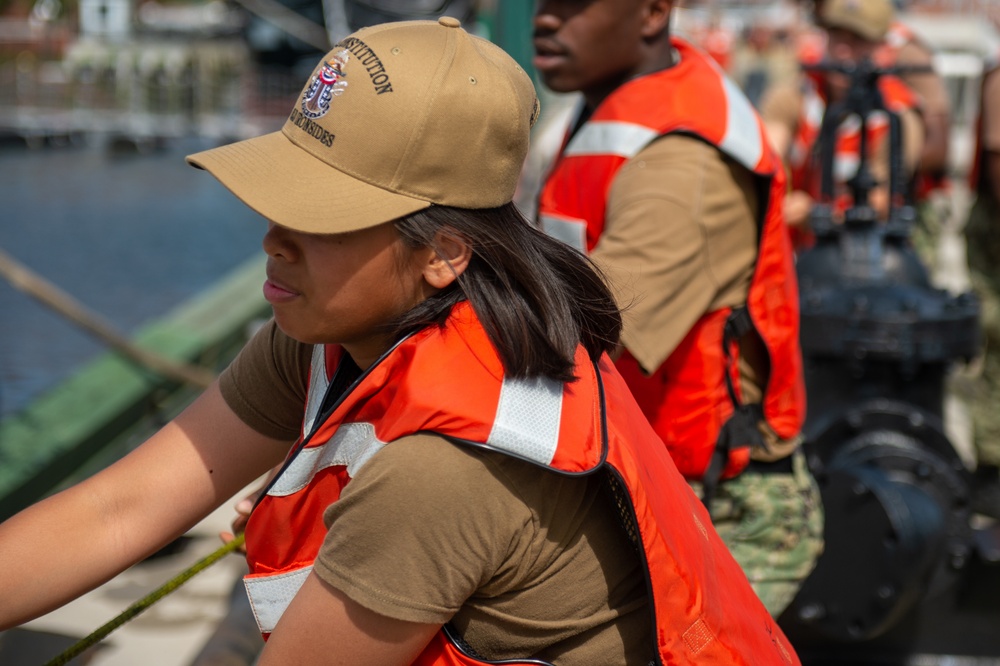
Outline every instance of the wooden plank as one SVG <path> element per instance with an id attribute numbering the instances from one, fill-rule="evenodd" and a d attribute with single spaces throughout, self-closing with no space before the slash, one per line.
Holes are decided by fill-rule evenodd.
<path id="1" fill-rule="evenodd" d="M 0 521 L 70 481 L 76 480 L 82 472 L 95 471 L 123 453 L 179 411 L 197 392 L 139 367 L 111 351 L 95 359 L 21 411 L 0 421 Z M 271 310 L 260 292 L 265 273 L 263 256 L 255 256 L 225 277 L 217 285 L 163 317 L 143 327 L 135 337 L 135 344 L 178 362 L 196 364 L 219 372 L 246 341 L 251 324 L 269 316 Z"/>

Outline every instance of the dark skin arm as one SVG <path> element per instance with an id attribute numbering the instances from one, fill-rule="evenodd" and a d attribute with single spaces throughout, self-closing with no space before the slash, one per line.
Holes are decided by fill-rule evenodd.
<path id="1" fill-rule="evenodd" d="M 994 151 L 986 151 L 984 158 L 984 162 L 983 166 L 986 170 L 986 179 L 995 200 L 1000 201 L 1000 152 Z"/>
<path id="2" fill-rule="evenodd" d="M 898 65 L 913 68 L 922 68 L 926 71 L 914 71 L 901 73 L 901 78 L 922 100 L 921 116 L 925 127 L 923 148 L 920 153 L 917 167 L 919 172 L 931 174 L 944 174 L 948 167 L 948 155 L 950 138 L 951 111 L 947 102 L 948 96 L 942 77 L 933 69 L 934 63 L 932 50 L 919 43 L 909 43 L 900 51 Z"/>
<path id="3" fill-rule="evenodd" d="M 925 173 L 938 174 L 946 172 L 947 168 L 950 134 L 950 116 L 947 112 L 924 114 L 925 131 L 924 144 L 918 164 L 918 170 Z"/>

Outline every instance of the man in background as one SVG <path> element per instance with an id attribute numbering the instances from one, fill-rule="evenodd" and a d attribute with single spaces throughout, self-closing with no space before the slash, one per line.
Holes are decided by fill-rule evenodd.
<path id="1" fill-rule="evenodd" d="M 816 70 L 805 72 L 798 82 L 779 85 L 766 92 L 761 103 L 761 110 L 772 144 L 785 160 L 791 176 L 791 190 L 785 203 L 785 218 L 797 245 L 807 245 L 812 240 L 807 225 L 810 210 L 821 197 L 820 179 L 824 166 L 819 162 L 818 147 L 820 129 L 826 109 L 847 96 L 851 82 L 850 75 L 837 71 Z M 890 0 L 824 0 L 818 14 L 819 24 L 826 34 L 824 62 L 852 66 L 873 58 L 880 48 L 892 22 L 893 8 Z M 903 167 L 908 175 L 914 174 L 922 149 L 924 130 L 917 97 L 896 77 L 884 76 L 879 79 L 879 89 L 887 107 L 900 116 L 902 128 Z M 889 124 L 887 115 L 879 113 L 867 118 L 867 166 L 876 184 L 869 201 L 884 220 L 889 207 Z M 846 119 L 838 129 L 832 167 L 835 190 L 833 205 L 841 213 L 851 204 L 848 183 L 857 172 L 859 163 L 860 127 L 856 120 Z"/>
<path id="2" fill-rule="evenodd" d="M 547 87 L 558 93 L 581 92 L 583 100 L 539 197 L 539 221 L 544 230 L 586 253 L 604 270 L 626 313 L 618 369 L 683 474 L 705 499 L 717 528 L 770 612 L 776 617 L 791 601 L 822 550 L 822 515 L 819 494 L 799 449 L 805 401 L 798 333 L 798 294 L 790 247 L 780 212 L 785 185 L 781 163 L 766 141 L 762 124 L 747 99 L 706 54 L 670 34 L 671 0 L 540 0 L 534 17 L 535 66 Z"/>
<path id="3" fill-rule="evenodd" d="M 951 122 L 951 104 L 943 79 L 934 67 L 934 53 L 932 48 L 904 23 L 898 19 L 893 6 L 888 4 L 889 23 L 877 46 L 870 55 L 876 64 L 885 68 L 896 67 L 900 69 L 897 76 L 914 94 L 919 108 L 924 132 L 922 142 L 911 177 L 909 194 L 917 205 L 919 213 L 918 225 L 914 232 L 914 242 L 922 258 L 932 270 L 937 264 L 937 246 L 942 230 L 951 213 L 948 177 Z M 824 53 L 824 48 L 816 48 L 826 42 L 825 31 L 821 30 L 806 42 L 813 48 L 806 48 L 800 55 L 801 64 L 806 66 L 818 64 Z M 812 0 L 812 14 L 817 27 L 823 24 L 822 13 L 827 0 Z M 870 11 L 884 12 L 883 3 L 876 2 L 865 8 L 867 0 L 853 4 Z M 880 19 L 874 19 L 871 25 L 880 25 Z"/>

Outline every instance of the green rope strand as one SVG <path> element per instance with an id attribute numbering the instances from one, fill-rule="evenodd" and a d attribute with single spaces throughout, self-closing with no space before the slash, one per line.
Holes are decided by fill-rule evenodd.
<path id="1" fill-rule="evenodd" d="M 101 641 L 114 630 L 140 614 L 156 602 L 182 585 L 195 575 L 228 554 L 242 546 L 244 542 L 244 535 L 241 533 L 232 540 L 176 576 L 149 594 L 134 603 L 117 616 L 51 660 L 45 663 L 44 666 L 63 666 L 87 649 Z"/>

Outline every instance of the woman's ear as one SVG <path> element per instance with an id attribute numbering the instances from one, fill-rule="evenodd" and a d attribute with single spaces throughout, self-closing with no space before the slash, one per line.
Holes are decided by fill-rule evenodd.
<path id="1" fill-rule="evenodd" d="M 443 289 L 452 284 L 467 268 L 472 258 L 472 247 L 463 237 L 440 229 L 435 235 L 432 253 L 423 269 L 423 277 L 428 284 L 438 290 Z"/>

